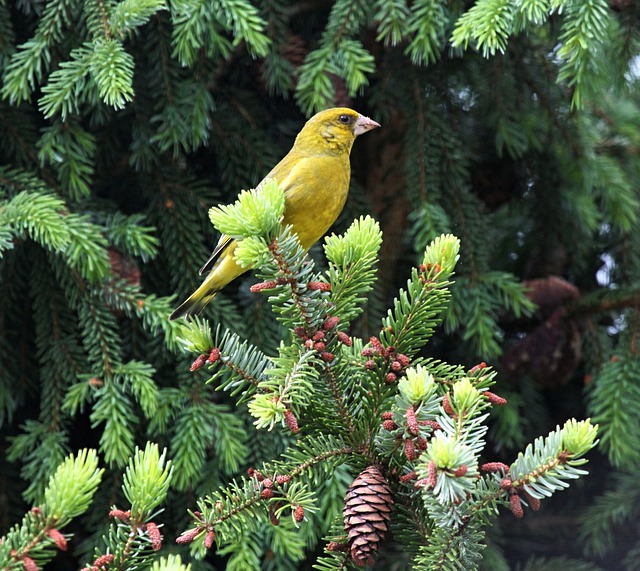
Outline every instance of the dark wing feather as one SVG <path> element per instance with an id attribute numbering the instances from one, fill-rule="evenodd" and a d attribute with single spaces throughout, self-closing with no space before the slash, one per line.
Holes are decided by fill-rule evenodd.
<path id="1" fill-rule="evenodd" d="M 219 240 L 216 246 L 211 255 L 205 264 L 201 267 L 199 271 L 199 276 L 211 270 L 215 264 L 220 255 L 229 244 L 233 240 L 227 235 L 222 235 Z"/>

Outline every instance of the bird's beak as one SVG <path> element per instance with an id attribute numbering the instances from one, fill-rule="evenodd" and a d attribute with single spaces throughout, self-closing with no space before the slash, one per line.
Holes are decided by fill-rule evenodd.
<path id="1" fill-rule="evenodd" d="M 354 132 L 356 136 L 360 135 L 380 126 L 380 124 L 373 120 L 369 118 L 362 115 L 358 115 L 358 118 L 355 123 Z"/>

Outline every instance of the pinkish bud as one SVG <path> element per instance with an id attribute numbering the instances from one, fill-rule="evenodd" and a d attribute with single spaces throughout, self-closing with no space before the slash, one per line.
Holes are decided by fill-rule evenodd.
<path id="1" fill-rule="evenodd" d="M 150 540 L 153 551 L 159 551 L 162 546 L 162 540 L 160 531 L 157 525 L 153 522 L 148 522 L 146 525 L 146 531 L 148 536 Z"/>

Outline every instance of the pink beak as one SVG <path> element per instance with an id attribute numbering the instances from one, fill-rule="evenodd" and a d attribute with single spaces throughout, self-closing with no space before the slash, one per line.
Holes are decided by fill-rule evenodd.
<path id="1" fill-rule="evenodd" d="M 355 123 L 354 132 L 356 136 L 360 135 L 380 126 L 380 124 L 373 120 L 369 118 L 359 114 L 357 119 Z"/>

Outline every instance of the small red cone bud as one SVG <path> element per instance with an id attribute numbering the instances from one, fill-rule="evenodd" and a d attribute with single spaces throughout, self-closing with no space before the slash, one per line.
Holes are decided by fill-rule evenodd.
<path id="1" fill-rule="evenodd" d="M 185 531 L 176 539 L 176 543 L 181 544 L 188 544 L 192 542 L 195 538 L 203 529 L 199 527 L 195 527 Z"/>
<path id="2" fill-rule="evenodd" d="M 423 451 L 427 449 L 428 445 L 428 441 L 424 438 L 418 435 L 415 439 L 417 445 L 419 450 Z"/>
<path id="3" fill-rule="evenodd" d="M 406 483 L 407 483 L 413 480 L 417 479 L 417 473 L 414 471 L 412 471 L 405 474 L 399 478 L 401 482 Z"/>
<path id="4" fill-rule="evenodd" d="M 276 281 L 270 280 L 271 281 L 266 281 L 254 284 L 250 288 L 250 293 L 258 293 L 264 290 L 273 289 L 278 285 Z"/>
<path id="5" fill-rule="evenodd" d="M 371 357 L 374 355 L 374 351 L 372 348 L 368 347 L 362 350 L 361 355 L 364 357 Z"/>
<path id="6" fill-rule="evenodd" d="M 468 471 L 468 467 L 464 464 L 461 464 L 453 473 L 454 477 L 458 478 L 461 477 L 465 476 Z"/>
<path id="7" fill-rule="evenodd" d="M 35 562 L 31 557 L 25 556 L 23 557 L 22 558 L 22 563 L 25 570 L 26 571 L 39 571 L 39 568 Z"/>
<path id="8" fill-rule="evenodd" d="M 407 426 L 411 434 L 417 435 L 420 433 L 420 429 L 415 412 L 414 407 L 409 407 L 405 414 L 407 422 Z"/>
<path id="9" fill-rule="evenodd" d="M 452 408 L 447 394 L 443 395 L 442 404 L 444 410 L 446 414 L 450 415 L 454 414 L 453 408 Z"/>
<path id="10" fill-rule="evenodd" d="M 272 488 L 273 486 L 273 480 L 268 478 L 265 478 L 262 483 L 263 487 L 266 488 Z"/>
<path id="11" fill-rule="evenodd" d="M 402 366 L 401 364 L 398 360 L 394 360 L 391 364 L 391 368 L 394 372 L 398 372 L 402 370 Z"/>
<path id="12" fill-rule="evenodd" d="M 320 341 L 325 338 L 325 332 L 321 330 L 319 330 L 314 334 L 312 338 L 314 342 Z"/>
<path id="13" fill-rule="evenodd" d="M 427 479 L 426 477 L 428 483 L 428 487 L 433 488 L 437 485 L 437 467 L 434 461 L 432 459 L 428 466 Z"/>
<path id="14" fill-rule="evenodd" d="M 211 351 L 206 361 L 207 363 L 211 364 L 215 362 L 219 359 L 220 355 L 220 352 L 218 348 L 214 347 Z"/>
<path id="15" fill-rule="evenodd" d="M 255 469 L 252 467 L 250 467 L 247 469 L 247 473 L 249 477 L 253 477 L 255 474 Z"/>
<path id="16" fill-rule="evenodd" d="M 482 362 L 474 366 L 469 370 L 469 374 L 473 374 L 480 370 L 481 370 L 487 367 L 487 364 L 484 362 Z"/>
<path id="17" fill-rule="evenodd" d="M 370 342 L 374 351 L 380 355 L 384 355 L 384 348 L 378 338 L 374 336 L 370 337 Z"/>
<path id="18" fill-rule="evenodd" d="M 384 429 L 390 431 L 394 430 L 398 428 L 398 425 L 392 420 L 385 420 L 382 425 Z"/>
<path id="19" fill-rule="evenodd" d="M 314 349 L 319 352 L 324 352 L 326 347 L 324 342 L 316 342 L 314 346 Z"/>
<path id="20" fill-rule="evenodd" d="M 382 419 L 385 420 L 392 420 L 393 418 L 393 414 L 391 411 L 387 411 L 382 414 Z"/>
<path id="21" fill-rule="evenodd" d="M 396 354 L 396 359 L 404 368 L 408 367 L 410 363 L 409 359 L 406 355 L 402 354 Z"/>
<path id="22" fill-rule="evenodd" d="M 501 462 L 489 462 L 481 465 L 481 470 L 485 472 L 497 472 L 504 471 L 505 473 L 509 471 L 509 466 Z"/>
<path id="23" fill-rule="evenodd" d="M 429 426 L 434 432 L 442 429 L 441 425 L 436 421 L 430 420 L 426 420 L 422 421 L 418 421 L 421 426 Z"/>
<path id="24" fill-rule="evenodd" d="M 395 347 L 393 346 L 388 346 L 385 350 L 385 358 L 387 359 L 392 355 L 395 353 Z"/>
<path id="25" fill-rule="evenodd" d="M 375 367 L 375 361 L 373 360 L 367 360 L 364 365 L 365 369 L 369 370 L 373 370 Z"/>
<path id="26" fill-rule="evenodd" d="M 305 514 L 303 506 L 299 505 L 295 508 L 295 509 L 293 513 L 294 521 L 299 522 L 303 521 Z"/>
<path id="27" fill-rule="evenodd" d="M 306 339 L 309 337 L 305 328 L 301 326 L 296 326 L 293 331 L 295 335 L 302 339 Z"/>
<path id="28" fill-rule="evenodd" d="M 266 488 L 262 490 L 261 495 L 262 499 L 269 499 L 273 497 L 274 495 L 273 489 L 269 488 Z"/>
<path id="29" fill-rule="evenodd" d="M 162 545 L 161 533 L 157 525 L 153 522 L 148 522 L 146 525 L 146 531 L 150 540 L 153 551 L 158 551 L 161 549 Z"/>
<path id="30" fill-rule="evenodd" d="M 404 453 L 407 460 L 411 461 L 415 460 L 416 456 L 415 451 L 415 442 L 411 439 L 406 439 L 404 442 Z"/>
<path id="31" fill-rule="evenodd" d="M 327 548 L 326 546 L 327 551 L 336 552 L 346 552 L 348 549 L 348 545 L 346 544 L 335 542 L 334 543 L 333 541 L 328 543 Z"/>
<path id="32" fill-rule="evenodd" d="M 42 515 L 42 511 L 40 507 L 36 506 L 35 506 L 30 510 L 32 514 L 38 516 Z"/>
<path id="33" fill-rule="evenodd" d="M 314 343 L 312 339 L 306 339 L 304 344 L 307 349 L 311 349 L 314 345 Z"/>
<path id="34" fill-rule="evenodd" d="M 352 338 L 344 332 L 340 331 L 336 334 L 338 339 L 338 340 L 346 346 L 351 347 L 353 344 Z"/>
<path id="35" fill-rule="evenodd" d="M 190 371 L 193 372 L 199 369 L 205 365 L 207 357 L 207 356 L 203 354 L 195 359 L 190 368 Z"/>
<path id="36" fill-rule="evenodd" d="M 125 522 L 129 522 L 130 520 L 131 514 L 130 510 L 125 511 L 117 509 L 114 509 L 109 512 L 109 517 Z"/>
<path id="37" fill-rule="evenodd" d="M 256 478 L 258 482 L 262 482 L 264 480 L 264 476 L 257 470 L 254 469 L 253 473 L 252 475 Z"/>
<path id="38" fill-rule="evenodd" d="M 287 483 L 291 480 L 291 476 L 287 475 L 277 475 L 275 479 L 276 479 L 276 481 L 279 485 L 283 485 Z"/>
<path id="39" fill-rule="evenodd" d="M 66 551 L 68 546 L 66 537 L 56 528 L 52 528 L 47 531 L 47 535 L 52 539 L 58 548 L 62 551 Z"/>
<path id="40" fill-rule="evenodd" d="M 491 403 L 499 406 L 507 404 L 507 400 L 489 391 L 486 391 L 483 393 L 487 400 Z"/>
<path id="41" fill-rule="evenodd" d="M 307 289 L 313 291 L 319 291 L 326 292 L 331 290 L 331 284 L 324 282 L 316 281 L 312 281 L 307 284 Z"/>
<path id="42" fill-rule="evenodd" d="M 428 263 L 430 264 L 421 264 L 419 267 L 420 272 L 430 272 L 434 269 L 434 273 L 438 273 L 442 270 L 439 264 L 434 264 Z"/>
<path id="43" fill-rule="evenodd" d="M 209 550 L 212 546 L 214 542 L 215 538 L 215 533 L 213 530 L 209 530 L 206 535 L 204 541 L 204 547 Z"/>
<path id="44" fill-rule="evenodd" d="M 297 418 L 291 410 L 287 410 L 284 414 L 284 418 L 285 422 L 289 428 L 294 434 L 299 432 L 299 428 Z"/>
<path id="45" fill-rule="evenodd" d="M 334 360 L 334 354 L 326 351 L 323 351 L 321 354 L 321 358 L 326 362 L 330 362 Z"/>
<path id="46" fill-rule="evenodd" d="M 323 330 L 328 331 L 332 329 L 337 325 L 340 320 L 340 318 L 336 316 L 331 316 L 333 317 L 328 317 L 325 321 L 323 325 Z"/>
<path id="47" fill-rule="evenodd" d="M 513 487 L 513 483 L 511 479 L 509 478 L 504 478 L 501 482 L 501 488 L 505 490 L 511 490 Z"/>
<path id="48" fill-rule="evenodd" d="M 392 384 L 396 382 L 397 380 L 397 375 L 394 373 L 390 372 L 386 375 L 385 379 L 385 383 L 390 384 Z"/>
<path id="49" fill-rule="evenodd" d="M 517 518 L 522 518 L 524 515 L 524 511 L 522 506 L 521 499 L 518 494 L 514 494 L 510 496 L 510 508 L 513 514 Z"/>
<path id="50" fill-rule="evenodd" d="M 529 505 L 533 511 L 538 511 L 540 508 L 540 499 L 534 497 L 527 492 L 525 490 L 524 494 Z"/>
<path id="51" fill-rule="evenodd" d="M 97 558 L 94 562 L 92 568 L 95 569 L 99 569 L 103 568 L 107 565 L 112 564 L 115 560 L 114 554 L 106 554 Z"/>
<path id="52" fill-rule="evenodd" d="M 269 508 L 269 518 L 271 523 L 275 526 L 279 526 L 280 522 L 280 520 L 276 514 L 276 510 L 274 505 L 270 505 Z"/>

